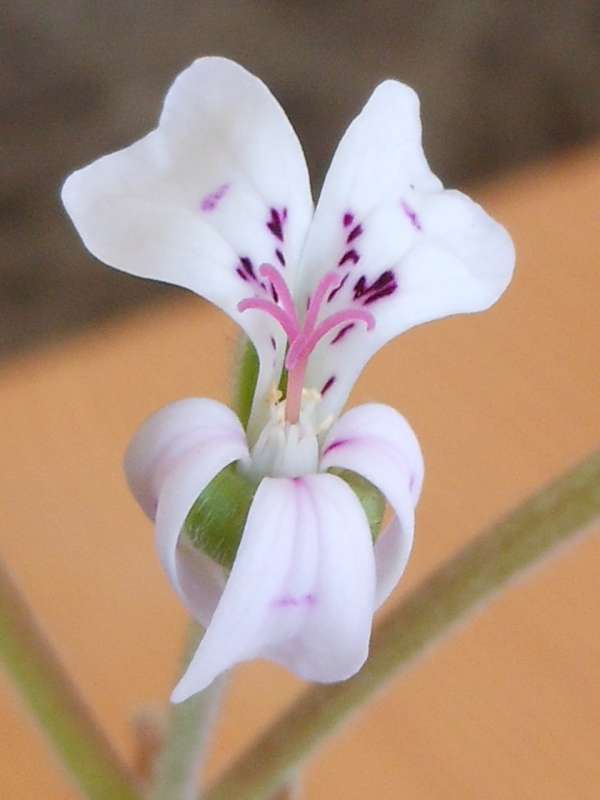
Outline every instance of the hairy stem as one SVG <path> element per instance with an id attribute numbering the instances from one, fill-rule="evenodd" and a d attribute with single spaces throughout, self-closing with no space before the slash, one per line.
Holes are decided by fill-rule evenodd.
<path id="1" fill-rule="evenodd" d="M 600 518 L 600 452 L 585 461 L 526 501 L 507 517 L 477 537 L 448 562 L 440 567 L 404 600 L 374 632 L 370 657 L 359 674 L 342 684 L 311 686 L 232 766 L 217 784 L 204 795 L 204 800 L 267 800 L 286 780 L 350 715 L 362 706 L 393 677 L 405 670 L 434 643 L 465 619 L 509 582 L 546 557 L 559 546 L 587 529 Z"/>
<path id="2" fill-rule="evenodd" d="M 67 676 L 59 660 L 6 568 L 0 562 L 0 658 L 32 714 L 52 744 L 56 754 L 85 797 L 95 800 L 134 800 L 140 797 L 133 778 L 121 762 L 95 721 L 90 711 Z"/>
<path id="3" fill-rule="evenodd" d="M 157 761 L 155 772 L 155 782 L 149 794 L 149 800 L 192 800 L 196 795 L 199 775 L 210 739 L 210 734 L 216 719 L 223 688 L 223 678 L 215 681 L 206 689 L 180 704 L 172 705 L 163 749 Z M 203 633 L 202 629 L 195 623 L 191 623 L 185 657 L 185 664 L 189 662 Z"/>

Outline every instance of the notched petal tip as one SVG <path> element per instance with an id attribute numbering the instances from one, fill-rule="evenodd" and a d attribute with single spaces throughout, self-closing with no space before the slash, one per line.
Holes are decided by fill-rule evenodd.
<path id="1" fill-rule="evenodd" d="M 420 105 L 419 95 L 412 87 L 396 79 L 387 79 L 378 84 L 370 98 L 377 98 L 377 100 L 387 105 L 391 102 L 402 103 L 406 108 L 419 113 Z"/>

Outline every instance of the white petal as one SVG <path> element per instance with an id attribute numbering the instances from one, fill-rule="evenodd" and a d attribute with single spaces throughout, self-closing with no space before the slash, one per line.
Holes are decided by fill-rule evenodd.
<path id="1" fill-rule="evenodd" d="M 225 406 L 212 400 L 193 398 L 171 404 L 150 417 L 134 437 L 125 457 L 125 469 L 132 492 L 149 517 L 156 518 L 156 536 L 159 555 L 171 582 L 192 614 L 204 624 L 208 624 L 223 587 L 224 578 L 222 569 L 200 552 L 180 541 L 180 532 L 188 512 L 199 495 L 215 476 L 230 463 L 248 456 L 248 451 L 242 426 L 233 412 Z"/>
<path id="2" fill-rule="evenodd" d="M 186 287 L 215 303 L 237 320 L 253 340 L 261 357 L 261 385 L 268 385 L 281 360 L 273 358 L 271 335 L 282 351 L 282 335 L 277 325 L 264 314 L 238 312 L 237 303 L 261 288 L 246 270 L 244 281 L 238 272 L 245 259 L 255 273 L 262 262 L 280 264 L 277 250 L 288 265 L 281 270 L 293 270 L 313 212 L 308 175 L 301 147 L 285 114 L 265 85 L 234 62 L 214 57 L 199 59 L 177 77 L 166 98 L 158 128 L 130 147 L 103 158 L 69 176 L 61 196 L 87 248 L 103 262 L 129 273 Z"/>
<path id="3" fill-rule="evenodd" d="M 309 362 L 307 384 L 320 390 L 327 385 L 323 414 L 338 412 L 356 378 L 372 354 L 393 337 L 419 323 L 457 313 L 480 311 L 494 303 L 509 284 L 514 264 L 514 249 L 508 233 L 476 204 L 458 191 L 444 191 L 439 180 L 431 173 L 422 150 L 418 97 L 410 88 L 393 80 L 380 85 L 343 137 L 330 167 L 303 255 L 301 301 L 324 273 L 333 269 L 348 275 L 344 286 L 326 306 L 328 314 L 349 306 L 358 306 L 375 314 L 376 330 L 366 334 L 363 326 L 357 323 L 334 342 L 335 332 L 325 338 Z"/>
<path id="4" fill-rule="evenodd" d="M 331 475 L 313 475 L 298 479 L 263 479 L 254 498 L 236 560 L 212 620 L 188 669 L 173 693 L 172 700 L 178 702 L 203 689 L 221 672 L 242 661 L 265 656 L 283 664 L 307 680 L 327 681 L 342 680 L 358 670 L 366 658 L 372 619 L 374 587 L 374 561 L 367 521 L 356 497 L 343 481 Z"/>
<path id="5" fill-rule="evenodd" d="M 348 679 L 361 668 L 368 655 L 375 594 L 375 567 L 371 536 L 366 516 L 355 494 L 342 479 L 332 475 L 318 474 L 303 479 L 310 498 L 311 512 L 307 512 L 307 518 L 312 519 L 318 542 L 318 571 L 313 592 L 314 605 L 298 635 L 272 650 L 270 656 L 308 681 L 331 682 Z"/>
<path id="6" fill-rule="evenodd" d="M 324 444 L 321 468 L 339 467 L 351 470 L 365 477 L 383 493 L 394 510 L 395 517 L 377 539 L 375 550 L 377 574 L 376 607 L 385 601 L 402 576 L 411 551 L 414 531 L 414 509 L 419 499 L 424 473 L 423 459 L 417 438 L 406 420 L 392 408 L 381 404 L 366 404 L 354 408 L 342 416 L 330 431 Z"/>
<path id="7" fill-rule="evenodd" d="M 129 445 L 124 460 L 125 473 L 132 493 L 149 518 L 154 520 L 159 494 L 166 476 L 187 454 L 210 447 L 213 442 L 224 438 L 244 442 L 245 436 L 239 420 L 233 411 L 222 403 L 207 398 L 187 398 L 172 403 L 151 415 L 138 430 Z"/>

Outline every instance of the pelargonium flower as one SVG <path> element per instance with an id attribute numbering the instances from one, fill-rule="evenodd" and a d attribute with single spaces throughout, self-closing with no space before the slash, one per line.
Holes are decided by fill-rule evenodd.
<path id="1" fill-rule="evenodd" d="M 135 275 L 181 285 L 217 304 L 239 324 L 256 350 L 259 367 L 247 426 L 229 408 L 213 400 L 194 398 L 176 402 L 152 416 L 135 436 L 125 459 L 131 489 L 147 515 L 155 521 L 159 556 L 174 587 L 206 632 L 172 699 L 179 702 L 208 685 L 218 674 L 241 661 L 261 657 L 281 663 L 309 681 L 338 681 L 355 674 L 367 657 L 373 614 L 399 581 L 411 550 L 415 510 L 424 473 L 418 440 L 403 417 L 387 406 L 369 403 L 339 415 L 355 380 L 371 356 L 386 342 L 414 325 L 452 314 L 485 310 L 499 298 L 511 279 L 514 250 L 508 233 L 463 193 L 445 189 L 430 170 L 422 149 L 418 98 L 410 88 L 391 79 L 380 84 L 339 143 L 315 211 L 301 145 L 283 111 L 264 84 L 235 63 L 221 58 L 202 58 L 183 72 L 168 91 L 158 128 L 130 147 L 105 157 L 70 176 L 63 189 L 63 200 L 87 248 L 105 263 Z M 238 541 L 230 560 L 216 558 L 205 530 L 233 514 L 240 512 Z M 395 515 L 381 534 L 353 477 L 361 476 L 385 497 Z M 241 488 L 224 497 L 206 492 L 222 475 Z M 249 498 L 245 506 L 236 504 L 245 491 Z M 200 523 L 194 528 L 193 515 L 200 508 Z"/>

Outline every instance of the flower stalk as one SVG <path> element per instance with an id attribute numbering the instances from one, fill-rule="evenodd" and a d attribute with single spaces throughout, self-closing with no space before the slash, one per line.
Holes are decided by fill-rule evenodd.
<path id="1" fill-rule="evenodd" d="M 181 704 L 171 706 L 170 717 L 165 738 L 164 748 L 158 758 L 155 770 L 155 781 L 147 800 L 191 800 L 196 796 L 199 775 L 204 762 L 213 726 L 216 721 L 223 689 L 224 679 L 220 678 L 209 687 Z M 189 638 L 184 659 L 186 667 L 193 654 L 203 633 L 202 628 L 193 622 L 190 627 Z"/>
<path id="2" fill-rule="evenodd" d="M 29 609 L 26 602 L 5 567 L 0 562 L 0 659 L 35 719 L 51 743 L 57 756 L 84 796 L 93 800 L 138 800 L 141 796 L 131 775 L 99 728 L 89 709 L 67 676 L 61 663 Z"/>
<path id="3" fill-rule="evenodd" d="M 392 678 L 408 668 L 433 645 L 513 580 L 591 527 L 600 517 L 600 453 L 599 451 L 527 500 L 508 516 L 470 542 L 451 560 L 440 567 L 404 600 L 374 632 L 369 660 L 357 675 L 344 683 L 312 686 L 258 739 L 204 796 L 203 800 L 265 800 L 271 797 L 296 769 L 332 735 L 349 716 L 361 707 Z"/>

